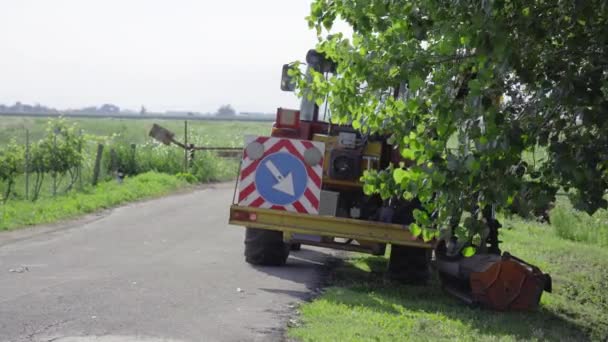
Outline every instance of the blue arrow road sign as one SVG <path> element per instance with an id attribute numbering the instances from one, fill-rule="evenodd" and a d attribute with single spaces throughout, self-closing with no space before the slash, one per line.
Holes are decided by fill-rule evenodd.
<path id="1" fill-rule="evenodd" d="M 268 202 L 275 205 L 287 205 L 299 200 L 306 190 L 308 179 L 308 175 L 305 167 L 302 161 L 291 154 L 284 152 L 278 152 L 267 156 L 259 163 L 256 169 L 255 182 L 256 188 L 260 195 Z"/>

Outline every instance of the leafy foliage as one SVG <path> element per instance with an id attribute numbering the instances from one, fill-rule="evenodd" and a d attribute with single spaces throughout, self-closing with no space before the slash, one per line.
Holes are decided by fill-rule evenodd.
<path id="1" fill-rule="evenodd" d="M 12 188 L 15 183 L 16 178 L 23 170 L 23 158 L 24 160 L 23 148 L 13 141 L 0 151 L 0 182 L 4 183 L 5 192 L 0 199 L 7 201 L 11 194 Z"/>
<path id="2" fill-rule="evenodd" d="M 32 146 L 31 155 L 29 163 L 30 171 L 34 172 L 36 176 L 35 181 L 33 199 L 38 199 L 45 174 L 50 174 L 54 178 L 63 179 L 66 174 L 70 174 L 70 181 L 65 190 L 70 190 L 79 175 L 79 169 L 82 165 L 83 159 L 82 151 L 84 143 L 84 137 L 78 130 L 76 124 L 70 124 L 63 118 L 48 121 L 45 136 Z"/>
<path id="3" fill-rule="evenodd" d="M 229 104 L 224 105 L 220 106 L 216 113 L 217 116 L 221 116 L 228 117 L 236 116 L 236 112 L 234 108 Z"/>
<path id="4" fill-rule="evenodd" d="M 104 153 L 104 167 L 110 175 L 115 171 L 119 171 L 128 176 L 135 175 L 152 171 L 169 174 L 179 174 L 184 172 L 184 150 L 174 146 L 166 146 L 155 142 L 151 142 L 137 146 L 125 143 L 122 138 L 116 136 Z M 205 182 L 231 179 L 236 173 L 235 161 L 218 158 L 210 152 L 199 151 L 194 154 L 194 158 L 189 163 L 187 181 L 192 182 L 192 177 L 199 182 Z"/>
<path id="5" fill-rule="evenodd" d="M 451 1 L 423 0 L 365 0 L 361 1 L 317 0 L 312 5 L 308 23 L 318 31 L 319 50 L 338 63 L 338 74 L 327 78 L 315 72 L 309 79 L 300 79 L 300 93 L 318 101 L 328 96 L 334 123 L 349 123 L 364 132 L 391 135 L 391 140 L 405 158 L 414 163 L 406 169 L 387 170 L 366 177 L 366 190 L 384 195 L 398 193 L 407 198 L 418 197 L 430 215 L 430 222 L 417 222 L 420 226 L 446 228 L 451 233 L 464 224 L 467 239 L 483 236 L 486 225 L 483 212 L 493 205 L 498 211 L 515 210 L 523 216 L 536 208 L 523 202 L 552 202 L 558 188 L 562 187 L 571 193 L 574 207 L 592 213 L 608 204 L 604 198 L 608 184 L 608 20 L 608 3 L 602 0 L 568 1 L 455 0 Z M 342 34 L 325 35 L 338 18 L 345 21 L 353 27 L 352 40 Z M 544 154 L 544 158 L 533 158 L 537 154 Z"/>

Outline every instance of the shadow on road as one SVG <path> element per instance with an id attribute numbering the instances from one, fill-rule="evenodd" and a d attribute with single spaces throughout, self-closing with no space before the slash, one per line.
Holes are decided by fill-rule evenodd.
<path id="1" fill-rule="evenodd" d="M 271 276 L 298 283 L 305 285 L 306 291 L 289 290 L 265 288 L 260 288 L 260 290 L 272 293 L 285 294 L 300 300 L 308 300 L 319 292 L 319 288 L 323 285 L 324 280 L 331 268 L 342 260 L 334 253 L 326 252 L 315 249 L 308 249 L 304 247 L 299 251 L 292 251 L 286 265 L 278 267 L 266 266 L 250 266 L 257 270 Z"/>

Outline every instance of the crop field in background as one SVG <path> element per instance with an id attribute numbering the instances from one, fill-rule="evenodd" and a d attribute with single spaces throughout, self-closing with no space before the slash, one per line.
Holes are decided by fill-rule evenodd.
<path id="1" fill-rule="evenodd" d="M 172 120 L 141 120 L 94 118 L 81 118 L 75 119 L 69 118 L 68 122 L 77 124 L 85 133 L 97 136 L 110 136 L 117 134 L 126 142 L 138 144 L 149 142 L 148 133 L 154 122 L 174 132 L 177 140 L 183 140 L 184 130 L 184 121 Z M 271 122 L 243 122 L 227 121 L 223 122 L 194 120 L 188 122 L 189 132 L 189 137 L 196 139 L 201 143 L 207 146 L 235 147 L 242 146 L 244 135 L 250 134 L 257 135 L 269 135 L 271 127 Z M 0 117 L 0 146 L 7 143 L 13 138 L 19 143 L 25 143 L 25 129 L 30 130 L 30 140 L 38 140 L 44 135 L 48 119 L 25 117 Z"/>

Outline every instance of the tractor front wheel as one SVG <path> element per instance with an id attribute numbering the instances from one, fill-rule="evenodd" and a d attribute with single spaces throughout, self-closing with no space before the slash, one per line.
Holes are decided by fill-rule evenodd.
<path id="1" fill-rule="evenodd" d="M 271 266 L 280 266 L 285 264 L 290 251 L 290 245 L 285 243 L 283 240 L 283 234 L 281 231 L 277 231 L 254 228 L 246 228 L 245 241 L 245 250 L 244 255 L 247 262 L 254 265 Z"/>

